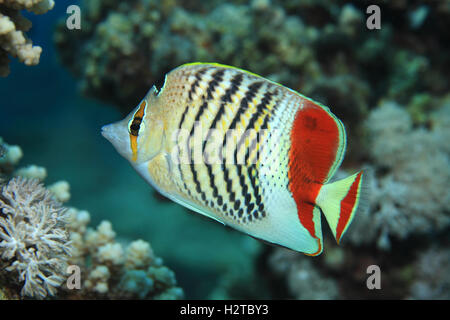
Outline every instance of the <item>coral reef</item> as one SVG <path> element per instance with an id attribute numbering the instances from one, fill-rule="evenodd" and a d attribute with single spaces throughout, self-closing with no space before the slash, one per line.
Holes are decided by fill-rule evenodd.
<path id="1" fill-rule="evenodd" d="M 357 218 L 349 236 L 349 240 L 357 245 L 375 241 L 380 248 L 389 249 L 391 236 L 402 240 L 413 234 L 434 234 L 447 229 L 450 225 L 450 195 L 449 191 L 450 171 L 450 150 L 448 142 L 450 138 L 450 96 L 441 100 L 435 110 L 429 115 L 430 120 L 428 129 L 423 126 L 414 127 L 412 118 L 406 109 L 391 101 L 382 102 L 377 108 L 371 111 L 365 123 L 368 133 L 368 142 L 369 153 L 377 172 L 372 188 L 371 210 L 368 214 Z"/>
<path id="2" fill-rule="evenodd" d="M 149 243 L 142 240 L 129 241 L 125 240 L 117 241 L 115 233 L 109 220 L 101 222 L 95 230 L 89 227 L 90 215 L 87 211 L 63 206 L 70 198 L 70 187 L 67 181 L 59 181 L 45 188 L 41 182 L 46 176 L 46 170 L 36 165 L 15 169 L 22 155 L 21 147 L 8 145 L 0 137 L 0 145 L 3 152 L 0 158 L 0 233 L 0 295 L 6 299 L 25 297 L 41 299 L 49 296 L 72 299 L 178 299 L 183 297 L 183 290 L 176 286 L 175 274 L 164 265 L 162 259 L 155 255 Z M 71 275 L 78 270 L 79 285 L 69 285 Z"/>
<path id="3" fill-rule="evenodd" d="M 20 14 L 22 9 L 37 14 L 43 14 L 52 9 L 54 5 L 54 0 L 0 0 L 0 76 L 7 76 L 9 73 L 9 60 L 8 55 L 16 58 L 21 62 L 27 65 L 38 65 L 42 48 L 39 46 L 34 46 L 31 41 L 25 34 L 31 27 L 31 22 Z"/>
<path id="4" fill-rule="evenodd" d="M 255 0 L 246 5 L 239 1 L 230 1 L 225 4 L 218 1 L 204 2 L 199 6 L 191 6 L 188 1 L 148 1 L 134 0 L 117 6 L 110 0 L 83 1 L 85 20 L 81 32 L 68 33 L 62 24 L 55 33 L 55 40 L 64 64 L 79 76 L 85 93 L 115 104 L 127 111 L 138 102 L 152 84 L 161 82 L 165 73 L 183 63 L 194 61 L 215 61 L 243 68 L 270 78 L 333 107 L 333 111 L 346 122 L 361 120 L 369 107 L 383 95 L 406 104 L 416 91 L 428 91 L 440 95 L 449 89 L 448 78 L 440 71 L 449 66 L 441 49 L 445 32 L 427 32 L 431 26 L 445 31 L 448 26 L 448 12 L 433 4 L 425 5 L 429 12 L 420 24 L 406 25 L 399 29 L 394 16 L 409 17 L 411 10 L 399 9 L 396 4 L 386 1 L 382 10 L 396 15 L 383 15 L 383 29 L 369 32 L 365 26 L 365 3 L 360 1 L 352 3 L 341 1 L 285 1 Z M 398 41 L 391 31 L 395 26 L 397 36 L 400 32 L 408 41 Z M 432 61 L 426 57 L 430 54 L 437 56 Z M 431 45 L 422 47 L 424 40 Z"/>
<path id="5" fill-rule="evenodd" d="M 117 4 L 111 0 L 83 1 L 84 20 L 81 32 L 69 33 L 62 24 L 56 29 L 55 40 L 63 64 L 79 77 L 82 89 L 85 94 L 119 106 L 126 113 L 142 98 L 151 85 L 162 83 L 164 74 L 183 63 L 197 61 L 224 63 L 250 70 L 283 84 L 328 105 L 346 125 L 349 143 L 346 158 L 336 178 L 365 166 L 372 170 L 370 210 L 356 217 L 341 247 L 327 244 L 327 250 L 320 258 L 310 259 L 277 249 L 265 254 L 267 273 L 282 279 L 289 296 L 300 299 L 369 298 L 444 298 L 449 279 L 436 266 L 448 264 L 448 250 L 440 245 L 431 249 L 428 244 L 440 241 L 450 228 L 449 158 L 450 114 L 449 79 L 445 70 L 450 69 L 448 54 L 450 19 L 449 6 L 441 2 L 380 1 L 382 25 L 380 30 L 367 30 L 366 23 L 368 1 L 253 0 L 248 3 L 240 0 L 195 2 L 188 0 L 133 0 Z M 254 268 L 226 273 L 210 297 L 236 297 L 240 282 L 259 277 Z M 370 264 L 380 264 L 387 284 L 382 294 L 367 291 L 365 267 Z M 103 283 L 111 271 L 101 267 L 94 278 Z M 125 250 L 110 245 L 104 253 Z M 432 262 L 427 269 L 427 258 Z M 250 288 L 246 294 L 252 296 Z"/>
<path id="6" fill-rule="evenodd" d="M 48 294 L 55 295 L 56 288 L 60 286 L 64 279 L 68 256 L 70 255 L 71 247 L 65 227 L 66 214 L 64 209 L 59 202 L 55 201 L 51 193 L 47 190 L 36 180 L 18 177 L 11 180 L 0 191 L 0 244 L 0 252 L 2 268 L 9 272 L 13 272 L 19 274 L 19 282 L 25 282 L 20 294 L 32 297 L 43 298 Z"/>
<path id="7" fill-rule="evenodd" d="M 410 109 L 389 100 L 381 102 L 379 106 L 370 112 L 364 124 L 366 129 L 367 151 L 371 161 L 367 166 L 372 169 L 370 210 L 356 217 L 340 248 L 330 242 L 325 244 L 327 249 L 319 259 L 309 259 L 284 250 L 277 250 L 269 256 L 269 269 L 276 275 L 281 276 L 291 296 L 301 299 L 368 298 L 448 299 L 449 276 L 446 272 L 450 257 L 448 249 L 444 244 L 450 227 L 450 195 L 449 191 L 450 171 L 450 149 L 448 143 L 450 136 L 450 100 L 448 96 L 433 100 L 431 110 L 415 121 Z M 365 283 L 367 276 L 365 267 L 375 264 L 381 267 L 383 280 L 383 289 L 379 293 L 366 290 Z M 340 169 L 335 178 L 350 174 Z"/>
<path id="8" fill-rule="evenodd" d="M 106 221 L 101 222 L 95 230 L 87 227 L 91 217 L 87 211 L 70 208 L 68 213 L 71 217 L 69 227 L 71 240 L 75 250 L 69 261 L 72 265 L 80 266 L 81 274 L 87 275 L 79 290 L 68 290 L 69 297 L 121 299 L 178 299 L 183 297 L 183 292 L 181 288 L 177 287 L 174 273 L 163 265 L 162 259 L 154 255 L 150 244 L 142 240 L 136 240 L 126 245 L 115 240 L 116 234 L 113 230 L 110 222 Z"/>
<path id="9" fill-rule="evenodd" d="M 285 278 L 291 296 L 296 299 L 309 300 L 313 299 L 316 300 L 337 299 L 339 296 L 339 291 L 338 286 L 335 280 L 318 271 L 317 265 L 317 261 L 305 256 L 301 256 L 294 252 L 284 249 L 276 249 L 269 259 L 269 265 L 275 274 Z"/>
<path id="10" fill-rule="evenodd" d="M 4 176 L 11 173 L 14 168 L 14 166 L 18 164 L 23 155 L 23 153 L 20 147 L 16 145 L 9 145 L 3 141 L 3 140 L 0 136 L 0 180 Z"/>
<path id="11" fill-rule="evenodd" d="M 448 271 L 450 267 L 450 251 L 448 247 L 440 248 L 432 247 L 422 253 L 421 254 L 418 260 L 415 264 L 415 272 L 414 277 L 415 279 L 411 287 L 410 299 L 434 299 L 446 300 L 450 299 L 450 278 L 448 275 Z"/>

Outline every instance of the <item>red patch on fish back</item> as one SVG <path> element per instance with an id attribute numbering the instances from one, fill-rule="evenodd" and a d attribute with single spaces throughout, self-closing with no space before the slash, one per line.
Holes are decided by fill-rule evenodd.
<path id="1" fill-rule="evenodd" d="M 303 107 L 298 108 L 293 124 L 291 135 L 291 148 L 289 154 L 289 169 L 288 173 L 289 181 L 289 188 L 297 205 L 298 214 L 300 221 L 313 237 L 315 237 L 315 231 L 313 219 L 313 211 L 316 198 L 324 181 L 325 181 L 332 166 L 335 161 L 337 149 L 339 145 L 339 129 L 335 119 L 326 111 L 321 107 L 309 100 L 303 99 Z"/>

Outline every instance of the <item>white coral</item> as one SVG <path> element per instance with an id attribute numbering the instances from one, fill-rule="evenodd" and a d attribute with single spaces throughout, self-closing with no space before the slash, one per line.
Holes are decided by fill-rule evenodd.
<path id="1" fill-rule="evenodd" d="M 125 264 L 126 268 L 131 269 L 129 270 L 136 269 L 145 269 L 150 265 L 154 258 L 154 254 L 152 249 L 149 243 L 145 241 L 141 240 L 138 240 L 131 242 L 126 251 L 126 257 Z"/>
<path id="2" fill-rule="evenodd" d="M 27 65 L 35 65 L 39 63 L 40 56 L 42 51 L 41 47 L 33 45 L 30 39 L 26 37 L 25 32 L 31 28 L 31 22 L 27 19 L 20 15 L 20 10 L 26 10 L 38 14 L 43 14 L 53 8 L 54 4 L 54 0 L 0 0 L 0 76 L 5 76 L 9 74 L 8 61 L 8 55 L 15 57 Z"/>
<path id="3" fill-rule="evenodd" d="M 66 219 L 65 209 L 53 198 L 51 193 L 47 190 L 36 180 L 19 177 L 13 179 L 0 190 L 0 255 L 3 262 L 8 266 L 5 270 L 18 273 L 20 282 L 25 282 L 20 294 L 43 299 L 47 294 L 54 295 L 57 289 L 63 280 L 65 268 L 71 247 L 65 227 Z"/>
<path id="4" fill-rule="evenodd" d="M 124 260 L 124 252 L 122 247 L 120 243 L 108 243 L 104 245 L 100 247 L 99 247 L 95 257 L 99 262 L 108 266 L 115 266 L 123 264 Z"/>
<path id="5" fill-rule="evenodd" d="M 0 136 L 0 147 L 1 145 L 3 151 L 1 155 L 0 156 L 0 166 L 4 166 L 9 165 L 13 166 L 17 164 L 23 156 L 23 153 L 20 147 L 16 145 L 9 145 L 5 143 L 4 142 L 2 138 Z"/>
<path id="6" fill-rule="evenodd" d="M 74 249 L 74 253 L 68 263 L 82 266 L 82 273 L 86 278 L 80 294 L 91 297 L 120 299 L 129 298 L 178 299 L 183 297 L 183 290 L 177 287 L 174 273 L 163 265 L 162 259 L 155 256 L 149 243 L 142 240 L 133 241 L 126 246 L 116 241 L 116 234 L 110 221 L 103 221 L 94 229 L 87 227 L 91 217 L 87 211 L 82 211 L 72 208 L 68 208 L 69 222 L 68 227 Z"/>
<path id="7" fill-rule="evenodd" d="M 25 178 L 36 179 L 43 181 L 47 176 L 47 170 L 43 167 L 38 166 L 34 165 L 28 165 L 30 166 L 20 168 L 18 169 L 14 172 L 14 176 L 20 176 Z"/>
<path id="8" fill-rule="evenodd" d="M 108 285 L 108 279 L 109 281 L 111 275 L 109 271 L 108 267 L 107 267 L 103 265 L 98 265 L 100 266 L 97 266 L 89 273 L 88 278 L 85 283 L 85 287 L 90 290 L 92 290 L 98 293 L 102 294 L 106 294 L 108 291 L 109 286 Z"/>
<path id="9" fill-rule="evenodd" d="M 376 166 L 381 169 L 371 189 L 371 212 L 356 218 L 352 227 L 353 231 L 348 238 L 353 243 L 366 243 L 376 239 L 378 247 L 384 249 L 390 249 L 390 238 L 404 239 L 412 234 L 423 233 L 432 233 L 443 230 L 450 225 L 450 217 L 447 212 L 450 205 L 449 180 L 450 182 L 449 160 L 450 150 L 448 142 L 450 138 L 450 132 L 447 127 L 450 122 L 450 103 L 443 104 L 432 116 L 434 123 L 430 129 L 422 128 L 414 128 L 411 117 L 405 109 L 393 102 L 383 102 L 379 107 L 371 111 L 366 123 L 370 139 L 370 153 Z"/>
<path id="10" fill-rule="evenodd" d="M 68 182 L 66 181 L 60 181 L 48 186 L 48 190 L 51 191 L 58 201 L 63 202 L 61 203 L 67 202 L 70 198 L 70 186 Z"/>

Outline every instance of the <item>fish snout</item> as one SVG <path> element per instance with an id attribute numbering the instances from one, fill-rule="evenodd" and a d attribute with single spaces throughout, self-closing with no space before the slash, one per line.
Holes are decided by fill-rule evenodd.
<path id="1" fill-rule="evenodd" d="M 127 159 L 131 159 L 131 152 L 129 134 L 126 126 L 122 121 L 103 126 L 101 129 L 101 133 L 103 137 L 107 139 L 121 155 Z"/>
<path id="2" fill-rule="evenodd" d="M 102 126 L 101 131 L 102 136 L 106 139 L 112 143 L 112 141 L 114 138 L 113 130 L 114 132 L 113 124 L 108 124 L 110 125 L 106 125 Z"/>

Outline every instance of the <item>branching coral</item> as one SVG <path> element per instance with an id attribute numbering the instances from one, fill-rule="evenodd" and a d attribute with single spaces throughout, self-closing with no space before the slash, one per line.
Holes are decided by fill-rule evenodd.
<path id="1" fill-rule="evenodd" d="M 54 0 L 0 0 L 0 76 L 7 76 L 9 73 L 9 62 L 8 55 L 15 57 L 27 65 L 35 65 L 39 63 L 40 55 L 43 49 L 38 46 L 33 46 L 31 40 L 27 38 L 25 34 L 31 27 L 31 22 L 20 14 L 20 10 L 26 10 L 38 14 L 43 14 L 53 8 L 54 4 Z"/>
<path id="2" fill-rule="evenodd" d="M 74 253 L 70 260 L 71 264 L 79 266 L 82 270 L 82 274 L 87 275 L 79 292 L 68 292 L 68 294 L 91 298 L 130 299 L 177 299 L 183 297 L 183 292 L 181 288 L 176 287 L 176 280 L 173 272 L 163 265 L 162 259 L 155 256 L 149 243 L 142 240 L 136 240 L 125 246 L 115 240 L 116 234 L 113 230 L 110 222 L 106 221 L 101 222 L 95 230 L 87 227 L 90 217 L 88 211 L 80 211 L 73 208 L 68 210 L 72 220 L 69 226 L 71 239 L 74 247 Z"/>
<path id="3" fill-rule="evenodd" d="M 32 180 L 19 177 L 11 180 L 0 190 L 0 254 L 2 259 L 1 263 L 6 265 L 6 270 L 18 273 L 19 281 L 24 283 L 21 294 L 37 298 L 45 298 L 47 294 L 54 295 L 64 278 L 67 261 L 71 248 L 68 234 L 65 229 L 66 217 L 65 209 L 53 198 L 51 193 L 47 190 L 36 180 Z"/>
<path id="4" fill-rule="evenodd" d="M 30 166 L 14 170 L 22 155 L 20 147 L 7 145 L 0 139 L 3 152 L 0 161 L 0 171 L 3 175 L 3 179 L 12 177 L 8 183 L 0 186 L 0 285 L 12 286 L 24 284 L 20 295 L 35 298 L 44 298 L 50 295 L 60 297 L 85 298 L 140 299 L 177 299 L 183 297 L 183 290 L 176 286 L 175 274 L 164 265 L 162 259 L 155 256 L 149 243 L 142 240 L 118 242 L 111 223 L 107 221 L 101 222 L 95 230 L 88 227 L 91 215 L 86 211 L 63 207 L 61 203 L 70 200 L 70 187 L 66 181 L 59 181 L 45 188 L 40 181 L 46 178 L 46 171 L 43 167 Z M 66 285 L 70 275 L 67 266 L 78 267 L 81 271 L 81 288 L 70 288 Z"/>

